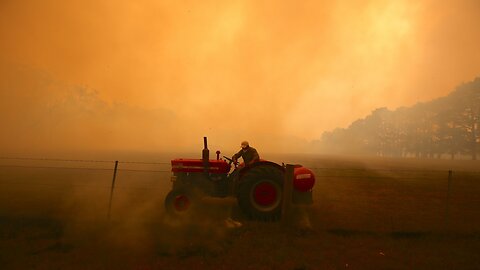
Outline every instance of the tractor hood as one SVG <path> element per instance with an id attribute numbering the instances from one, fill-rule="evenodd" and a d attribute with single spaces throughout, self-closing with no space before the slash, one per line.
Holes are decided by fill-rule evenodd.
<path id="1" fill-rule="evenodd" d="M 202 159 L 175 159 L 171 160 L 172 172 L 177 173 L 177 172 L 194 173 L 200 173 L 205 171 L 204 163 Z M 209 160 L 207 165 L 207 169 L 208 173 L 227 174 L 230 170 L 230 165 L 226 161 L 222 160 Z"/>

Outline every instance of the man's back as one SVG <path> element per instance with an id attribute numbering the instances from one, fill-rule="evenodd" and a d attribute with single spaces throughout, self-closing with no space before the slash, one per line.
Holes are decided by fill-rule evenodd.
<path id="1" fill-rule="evenodd" d="M 247 147 L 246 149 L 242 149 L 236 154 L 233 156 L 237 159 L 240 157 L 242 157 L 246 165 L 250 165 L 255 162 L 259 161 L 260 158 L 258 153 L 256 149 L 252 147 Z"/>

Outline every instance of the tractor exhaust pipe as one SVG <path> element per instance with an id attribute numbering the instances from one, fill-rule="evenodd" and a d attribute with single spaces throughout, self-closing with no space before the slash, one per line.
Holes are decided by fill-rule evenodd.
<path id="1" fill-rule="evenodd" d="M 207 137 L 204 137 L 204 149 L 202 151 L 202 157 L 204 168 L 206 172 L 208 171 L 209 163 L 209 151 L 207 143 Z"/>

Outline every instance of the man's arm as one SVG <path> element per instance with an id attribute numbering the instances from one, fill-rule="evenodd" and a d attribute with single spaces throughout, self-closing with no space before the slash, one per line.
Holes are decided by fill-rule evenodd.
<path id="1" fill-rule="evenodd" d="M 242 156 L 243 152 L 241 149 L 240 151 L 232 156 L 232 159 L 235 161 Z"/>

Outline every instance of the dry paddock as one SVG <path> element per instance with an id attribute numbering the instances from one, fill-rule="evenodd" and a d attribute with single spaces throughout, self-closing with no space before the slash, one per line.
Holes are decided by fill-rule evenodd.
<path id="1" fill-rule="evenodd" d="M 168 164 L 120 164 L 111 211 L 111 220 L 107 219 L 112 170 L 103 164 L 73 163 L 65 164 L 52 161 L 9 161 L 0 167 L 0 269 L 259 269 L 480 269 L 479 251 L 480 247 L 480 178 L 478 162 L 437 160 L 369 159 L 308 156 L 271 157 L 275 160 L 303 164 L 316 170 L 317 182 L 314 191 L 314 204 L 310 207 L 295 209 L 295 226 L 285 227 L 278 223 L 265 223 L 246 220 L 239 211 L 234 199 L 205 199 L 202 213 L 181 222 L 167 218 L 163 212 L 163 199 L 170 188 Z M 240 228 L 228 228 L 224 222 L 229 216 L 243 223 Z M 448 169 L 453 171 L 449 186 Z M 51 168 L 59 166 L 68 168 Z"/>

